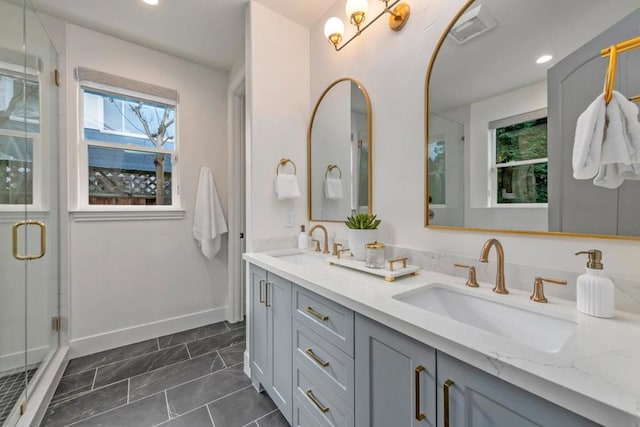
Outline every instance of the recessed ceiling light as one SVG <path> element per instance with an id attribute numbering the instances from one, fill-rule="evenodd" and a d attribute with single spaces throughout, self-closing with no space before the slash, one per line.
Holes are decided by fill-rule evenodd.
<path id="1" fill-rule="evenodd" d="M 538 64 L 543 64 L 550 61 L 552 58 L 552 56 L 550 55 L 544 55 L 540 57 L 536 60 L 537 65 Z"/>
<path id="2" fill-rule="evenodd" d="M 142 0 L 146 3 L 150 5 L 158 5 L 159 0 Z"/>

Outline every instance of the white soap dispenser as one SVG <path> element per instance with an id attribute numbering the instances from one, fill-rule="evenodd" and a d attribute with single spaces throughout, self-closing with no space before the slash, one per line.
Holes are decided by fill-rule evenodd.
<path id="1" fill-rule="evenodd" d="M 301 225 L 300 228 L 300 232 L 298 236 L 298 249 L 308 249 L 309 244 L 308 237 L 305 231 L 305 225 Z"/>
<path id="2" fill-rule="evenodd" d="M 593 249 L 588 251 L 581 251 L 576 253 L 576 255 L 587 254 L 589 258 L 584 273 L 577 277 L 577 310 L 585 314 L 597 317 L 606 318 L 610 318 L 614 317 L 614 284 L 612 280 L 604 274 L 602 260 L 602 251 Z"/>

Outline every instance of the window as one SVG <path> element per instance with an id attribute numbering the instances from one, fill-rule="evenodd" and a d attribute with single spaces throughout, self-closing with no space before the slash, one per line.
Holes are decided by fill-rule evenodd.
<path id="1" fill-rule="evenodd" d="M 446 203 L 445 188 L 446 190 L 445 173 L 445 140 L 435 140 L 428 143 L 428 183 L 429 205 L 443 205 Z"/>
<path id="2" fill-rule="evenodd" d="M 39 189 L 34 184 L 34 167 L 39 164 L 40 142 L 40 112 L 39 85 L 36 72 L 28 74 L 26 79 L 24 74 L 5 69 L 0 62 L 0 205 L 16 207 L 20 205 L 37 205 L 39 201 Z"/>
<path id="3" fill-rule="evenodd" d="M 82 113 L 81 118 L 81 144 L 86 156 L 81 158 L 81 168 L 86 175 L 85 184 L 81 190 L 86 196 L 86 205 L 178 206 L 176 175 L 177 158 L 176 117 L 176 103 L 171 100 L 132 91 L 127 88 L 120 89 L 81 82 Z"/>
<path id="4" fill-rule="evenodd" d="M 493 147 L 492 174 L 490 195 L 492 205 L 521 204 L 547 204 L 547 124 L 546 109 L 493 122 L 490 125 Z"/>

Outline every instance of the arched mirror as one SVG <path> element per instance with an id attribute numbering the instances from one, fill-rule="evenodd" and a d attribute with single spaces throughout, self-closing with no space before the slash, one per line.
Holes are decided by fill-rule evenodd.
<path id="1" fill-rule="evenodd" d="M 626 181 L 617 188 L 604 188 L 590 180 L 578 180 L 573 178 L 572 157 L 577 118 L 602 93 L 608 58 L 601 55 L 602 48 L 639 36 L 640 12 L 638 0 L 476 0 L 467 2 L 453 19 L 438 43 L 428 68 L 425 83 L 425 226 L 534 233 L 551 232 L 584 235 L 638 237 L 640 232 L 640 181 Z M 619 53 L 615 89 L 631 98 L 640 94 L 640 48 Z"/>
<path id="2" fill-rule="evenodd" d="M 372 170 L 371 106 L 369 97 L 363 85 L 352 78 L 342 78 L 331 83 L 320 97 L 313 111 L 308 132 L 308 189 L 309 219 L 315 221 L 344 221 L 346 217 L 356 212 L 371 212 Z"/>

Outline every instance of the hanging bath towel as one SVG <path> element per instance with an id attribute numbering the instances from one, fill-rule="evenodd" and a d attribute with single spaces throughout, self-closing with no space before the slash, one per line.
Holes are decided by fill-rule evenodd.
<path id="1" fill-rule="evenodd" d="M 200 173 L 194 212 L 193 233 L 193 237 L 199 244 L 201 252 L 208 258 L 211 259 L 217 254 L 220 248 L 221 236 L 228 231 L 226 223 L 218 196 L 210 168 L 202 167 Z"/>

